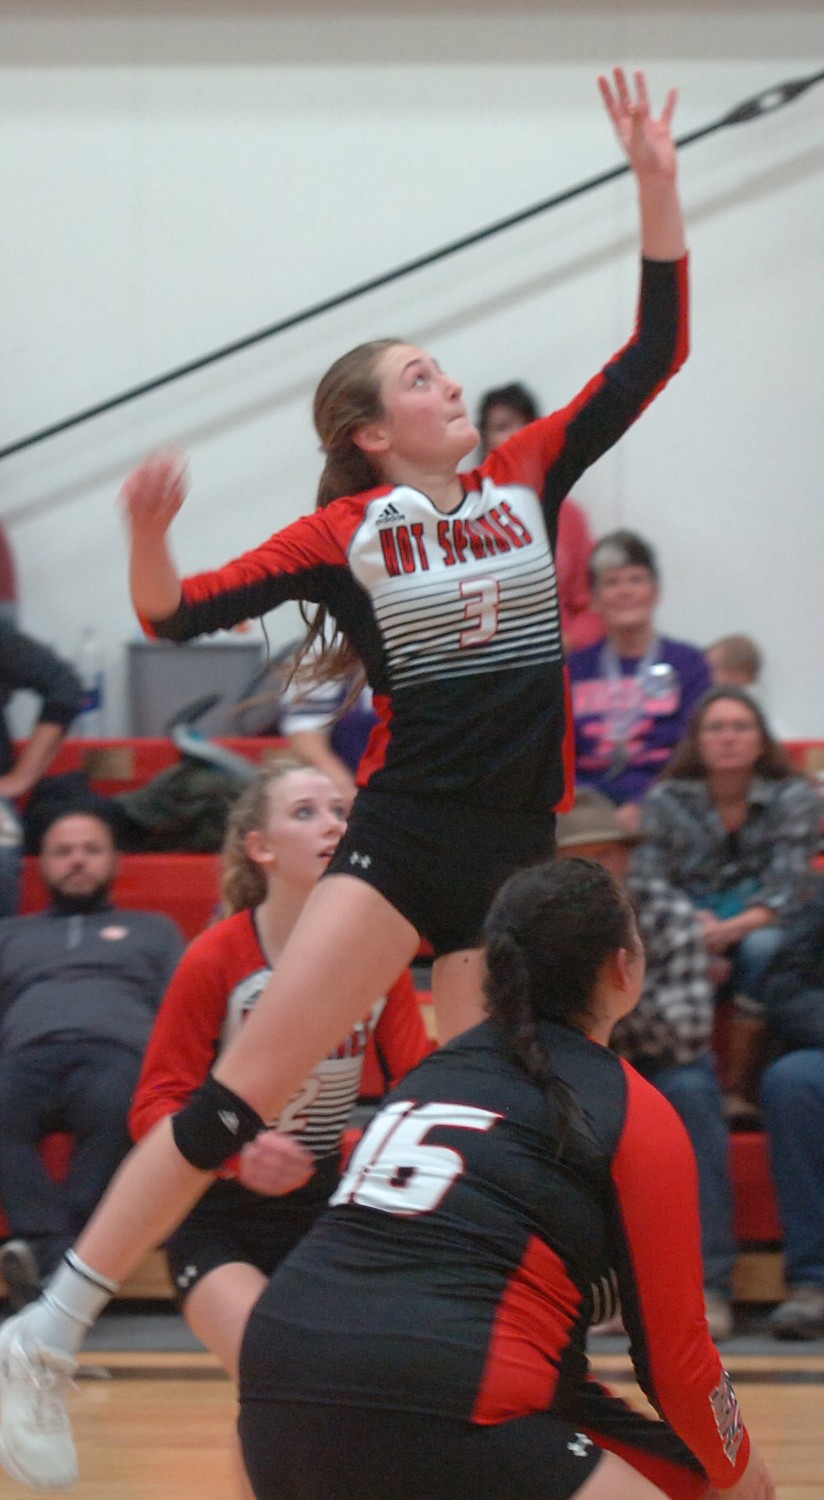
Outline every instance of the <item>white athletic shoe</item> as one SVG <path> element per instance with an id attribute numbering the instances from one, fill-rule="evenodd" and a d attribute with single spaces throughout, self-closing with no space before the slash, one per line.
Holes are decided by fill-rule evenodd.
<path id="1" fill-rule="evenodd" d="M 28 1341 L 24 1335 L 29 1312 L 25 1311 L 5 1321 L 0 1330 L 0 1462 L 12 1478 L 32 1488 L 43 1490 L 68 1489 L 76 1483 L 78 1476 L 77 1458 L 66 1402 L 67 1389 L 76 1368 L 76 1362 L 69 1356 L 41 1347 L 27 1348 Z"/>

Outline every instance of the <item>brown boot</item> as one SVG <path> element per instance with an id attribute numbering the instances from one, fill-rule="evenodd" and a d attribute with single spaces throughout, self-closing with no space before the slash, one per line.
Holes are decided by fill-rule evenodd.
<path id="1" fill-rule="evenodd" d="M 735 1007 L 730 1025 L 728 1062 L 725 1083 L 725 1116 L 729 1124 L 734 1124 L 739 1128 L 759 1128 L 761 1121 L 760 1112 L 755 1102 L 759 1077 L 762 1065 L 766 1035 L 766 1022 L 762 1015 L 747 1014 L 746 1010 L 739 1009 L 734 1001 Z"/>

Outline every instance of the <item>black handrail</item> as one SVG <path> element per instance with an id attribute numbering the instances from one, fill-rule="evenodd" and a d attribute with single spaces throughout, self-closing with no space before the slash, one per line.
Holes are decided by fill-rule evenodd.
<path id="1" fill-rule="evenodd" d="M 0 449 L 0 460 L 10 457 L 61 433 L 275 336 L 437 262 L 564 204 L 589 191 L 627 174 L 631 168 L 624 163 L 425 254 L 288 316 L 253 333 L 223 346 L 39 430 Z M 680 149 L 727 127 L 749 122 L 786 105 L 808 89 L 824 79 L 824 69 L 816 73 L 769 88 L 737 105 L 716 121 L 692 131 L 677 139 L 676 144 Z"/>

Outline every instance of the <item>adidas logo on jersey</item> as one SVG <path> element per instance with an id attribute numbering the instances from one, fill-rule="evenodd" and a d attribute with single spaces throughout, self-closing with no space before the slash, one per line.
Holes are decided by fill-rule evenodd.
<path id="1" fill-rule="evenodd" d="M 218 1111 L 218 1118 L 232 1134 L 237 1134 L 239 1127 L 239 1119 L 236 1113 L 232 1111 Z"/>
<path id="2" fill-rule="evenodd" d="M 384 508 L 377 518 L 377 524 L 398 522 L 405 519 L 404 514 L 391 500 Z"/>

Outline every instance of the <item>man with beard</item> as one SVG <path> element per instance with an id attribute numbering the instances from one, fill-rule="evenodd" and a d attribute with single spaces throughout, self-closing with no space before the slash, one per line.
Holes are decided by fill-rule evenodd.
<path id="1" fill-rule="evenodd" d="M 0 1199 L 13 1237 L 0 1251 L 0 1266 L 15 1308 L 38 1295 L 41 1278 L 49 1275 L 86 1221 L 130 1144 L 126 1119 L 155 1015 L 184 945 L 176 924 L 161 914 L 117 909 L 110 900 L 118 856 L 106 818 L 87 809 L 58 816 L 46 829 L 41 842 L 40 870 L 52 900 L 47 912 L 0 920 Z M 66 1178 L 58 1184 L 48 1175 L 38 1146 L 53 1131 L 67 1131 L 74 1139 Z"/>

